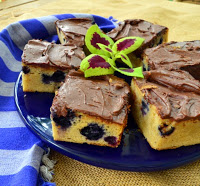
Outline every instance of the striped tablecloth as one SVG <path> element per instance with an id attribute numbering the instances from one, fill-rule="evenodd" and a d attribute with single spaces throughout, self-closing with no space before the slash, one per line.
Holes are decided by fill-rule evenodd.
<path id="1" fill-rule="evenodd" d="M 87 16 L 93 19 L 98 19 L 98 22 L 102 24 L 105 20 L 98 17 L 87 14 L 61 14 L 63 15 L 48 16 L 35 19 L 31 19 L 14 23 L 8 26 L 0 32 L 0 185 L 25 185 L 27 186 L 34 185 L 42 183 L 41 179 L 38 179 L 38 173 L 41 162 L 42 155 L 46 149 L 45 143 L 38 138 L 27 129 L 19 115 L 14 100 L 14 90 L 15 82 L 21 70 L 21 57 L 24 46 L 31 38 L 40 39 L 57 42 L 58 40 L 54 22 L 58 19 Z M 41 183 L 37 181 L 41 181 Z"/>

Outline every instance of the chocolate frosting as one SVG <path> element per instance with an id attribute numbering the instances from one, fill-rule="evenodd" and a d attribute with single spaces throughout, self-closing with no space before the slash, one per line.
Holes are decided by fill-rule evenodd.
<path id="1" fill-rule="evenodd" d="M 74 45 L 61 45 L 38 40 L 30 40 L 26 46 L 25 46 L 22 57 L 22 62 L 26 64 L 31 64 L 44 65 L 62 68 L 67 69 L 75 68 L 79 68 L 81 62 L 85 57 L 85 55 L 82 48 L 78 47 Z"/>
<path id="2" fill-rule="evenodd" d="M 153 70 L 145 72 L 144 73 L 145 78 L 149 81 L 152 82 L 158 83 L 159 84 L 181 92 L 193 92 L 199 94 L 200 94 L 200 81 L 197 80 L 191 76 L 188 72 L 182 71 L 173 71 L 163 70 L 157 69 L 159 70 Z"/>
<path id="3" fill-rule="evenodd" d="M 120 124 L 126 123 L 127 119 L 128 107 L 129 109 L 128 103 L 129 99 L 130 89 L 127 83 L 121 79 L 114 76 L 114 75 L 89 78 L 85 79 L 81 72 L 77 72 L 71 71 L 66 77 L 65 81 L 59 90 L 53 101 L 52 107 L 51 108 L 51 112 L 55 113 L 59 116 L 66 116 L 68 107 L 69 108 L 75 111 L 79 111 L 84 113 L 102 118 Z"/>
<path id="4" fill-rule="evenodd" d="M 144 72 L 145 80 L 139 81 L 136 82 L 145 94 L 145 99 L 147 99 L 149 103 L 154 104 L 158 110 L 159 113 L 162 118 L 170 118 L 176 120 L 183 120 L 200 118 L 200 41 L 191 41 L 187 42 L 172 42 L 160 45 L 154 48 L 144 50 L 148 64 L 151 70 Z"/>
<path id="5" fill-rule="evenodd" d="M 136 82 L 142 91 L 145 95 L 144 98 L 151 104 L 155 105 L 161 118 L 166 119 L 173 119 L 177 121 L 183 120 L 200 118 L 200 95 L 193 92 L 183 92 L 178 89 L 170 89 L 159 84 L 145 80 L 140 81 L 136 80 L 138 81 Z"/>
<path id="6" fill-rule="evenodd" d="M 154 43 L 154 39 L 156 39 L 157 35 L 164 33 L 168 31 L 168 28 L 166 27 L 155 24 L 139 19 L 130 19 L 124 21 L 119 24 L 119 27 L 116 28 L 112 30 L 108 33 L 106 34 L 109 36 L 115 41 L 116 41 L 122 38 L 131 36 L 135 36 L 144 38 L 145 40 L 141 47 L 136 51 L 140 53 L 147 47 L 152 47 L 150 43 Z"/>
<path id="7" fill-rule="evenodd" d="M 85 41 L 85 36 L 89 27 L 92 25 L 93 22 L 94 21 L 88 18 L 70 18 L 72 19 L 57 20 L 55 23 L 58 29 L 62 31 L 66 37 L 67 40 L 66 43 L 73 44 L 74 44 L 77 46 L 82 46 L 85 44 L 84 39 Z"/>
<path id="8" fill-rule="evenodd" d="M 158 46 L 154 48 L 146 49 L 143 54 L 147 57 L 148 65 L 152 70 L 157 69 L 162 69 L 173 70 L 182 69 L 187 71 L 191 73 L 195 70 L 196 77 L 195 78 L 200 80 L 200 41 L 190 41 L 186 42 L 172 42 L 163 44 Z M 193 70 L 190 69 L 193 68 Z"/>

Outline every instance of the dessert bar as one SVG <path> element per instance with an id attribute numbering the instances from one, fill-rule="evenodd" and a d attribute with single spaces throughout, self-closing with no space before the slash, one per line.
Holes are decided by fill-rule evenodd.
<path id="1" fill-rule="evenodd" d="M 79 69 L 81 61 L 85 58 L 85 54 L 81 48 L 74 45 L 65 45 L 67 46 L 47 42 L 38 40 L 30 40 L 24 49 L 22 57 L 22 79 L 23 91 L 28 92 L 49 92 L 54 93 L 56 89 L 60 86 L 60 82 L 62 82 L 65 78 L 65 74 L 71 69 Z"/>
<path id="2" fill-rule="evenodd" d="M 200 143 L 200 138 L 199 134 L 200 130 L 200 80 L 199 76 L 200 62 L 200 41 L 191 41 L 189 42 L 172 42 L 160 45 L 157 47 L 151 49 L 147 49 L 144 51 L 145 57 L 144 64 L 148 67 L 149 71 L 144 72 L 145 79 L 133 79 L 132 82 L 131 89 L 133 94 L 134 102 L 132 106 L 132 113 L 140 129 L 152 148 L 159 150 L 168 149 L 172 149 L 184 146 L 192 145 Z"/>
<path id="3" fill-rule="evenodd" d="M 57 92 L 54 98 L 51 109 L 51 113 L 52 127 L 54 140 L 78 143 L 84 143 L 102 146 L 116 147 L 120 144 L 123 131 L 126 126 L 129 108 L 130 107 L 129 102 L 130 88 L 125 81 L 112 75 L 95 77 L 85 79 L 82 72 L 71 71 L 66 77 L 65 81 Z"/>
<path id="4" fill-rule="evenodd" d="M 83 47 L 85 43 L 85 36 L 89 27 L 92 25 L 93 22 L 94 21 L 88 18 L 69 18 L 71 19 L 58 20 L 55 22 L 58 36 L 61 43 L 62 44 L 74 44 L 77 46 Z"/>

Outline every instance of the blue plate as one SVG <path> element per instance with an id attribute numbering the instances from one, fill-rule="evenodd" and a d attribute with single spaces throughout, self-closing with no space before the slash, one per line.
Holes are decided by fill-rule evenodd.
<path id="1" fill-rule="evenodd" d="M 124 132 L 121 144 L 118 148 L 114 148 L 94 146 L 85 144 L 79 144 L 64 142 L 54 141 L 52 135 L 52 131 L 51 124 L 49 116 L 51 111 L 49 111 L 54 95 L 55 94 L 45 93 L 24 93 L 21 84 L 22 82 L 20 74 L 15 86 L 15 99 L 19 112 L 24 120 L 28 128 L 30 128 L 32 132 L 38 136 L 52 148 L 61 153 L 67 156 L 85 163 L 93 165 L 110 169 L 120 170 L 127 171 L 154 171 L 172 168 L 191 162 L 200 158 L 200 145 L 189 146 L 187 147 L 182 147 L 178 149 L 172 150 L 157 151 L 151 148 L 147 142 L 137 128 L 133 119 L 130 114 L 128 122 L 128 126 Z"/>

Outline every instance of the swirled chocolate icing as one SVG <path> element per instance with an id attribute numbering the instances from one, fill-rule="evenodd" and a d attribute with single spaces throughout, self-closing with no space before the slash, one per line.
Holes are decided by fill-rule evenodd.
<path id="1" fill-rule="evenodd" d="M 147 81 L 154 82 L 169 88 L 174 89 L 181 92 L 193 92 L 200 95 L 200 81 L 197 80 L 188 73 L 189 72 L 177 70 L 178 71 L 171 71 L 159 69 L 157 70 L 153 70 L 144 72 L 144 75 L 147 80 Z"/>
<path id="2" fill-rule="evenodd" d="M 51 112 L 55 113 L 59 116 L 66 116 L 68 107 L 74 111 L 79 111 L 84 113 L 102 118 L 120 124 L 124 124 L 127 119 L 129 95 L 130 93 L 130 89 L 127 83 L 121 79 L 111 75 L 109 76 L 105 76 L 89 78 L 86 79 L 81 72 L 77 72 L 71 71 L 66 77 L 65 81 L 59 90 L 53 101 L 52 107 L 51 108 Z"/>
<path id="3" fill-rule="evenodd" d="M 200 41 L 196 40 L 198 41 L 178 42 L 172 42 L 163 44 L 158 46 L 154 48 L 146 49 L 144 52 L 144 56 L 146 56 L 148 63 L 148 65 L 151 70 L 158 69 L 175 70 L 180 69 L 186 71 L 187 71 L 196 79 L 200 80 Z"/>
<path id="4" fill-rule="evenodd" d="M 200 41 L 195 41 L 191 42 L 183 42 L 179 43 L 175 42 L 167 43 L 154 48 L 145 50 L 146 58 L 150 67 L 150 71 L 144 72 L 145 80 L 137 80 L 136 82 L 139 87 L 144 94 L 144 98 L 151 104 L 155 105 L 161 118 L 166 119 L 183 120 L 200 118 L 200 84 L 199 77 L 200 73 L 198 69 L 200 69 L 200 50 L 199 52 L 200 45 Z"/>
<path id="5" fill-rule="evenodd" d="M 145 80 L 141 81 L 137 81 L 137 83 L 141 89 L 145 94 L 145 98 L 150 103 L 155 105 L 159 113 L 162 118 L 170 118 L 175 120 L 200 119 L 200 41 L 188 41 L 186 42 L 172 42 L 163 44 L 153 48 L 147 49 L 144 51 L 144 55 L 148 64 L 150 71 L 144 72 Z"/>
<path id="6" fill-rule="evenodd" d="M 85 44 L 84 40 L 88 29 L 92 24 L 93 22 L 94 21 L 88 18 L 69 18 L 71 19 L 57 20 L 55 23 L 58 30 L 63 32 L 63 33 L 66 37 L 67 41 L 65 42 L 68 44 L 74 44 L 81 47 Z"/>
<path id="7" fill-rule="evenodd" d="M 116 41 L 122 38 L 131 36 L 135 36 L 144 38 L 145 40 L 141 47 L 136 52 L 141 54 L 141 53 L 145 48 L 150 47 L 154 44 L 157 37 L 158 36 L 168 32 L 168 28 L 160 25 L 155 24 L 139 19 L 130 19 L 124 21 L 119 24 L 119 27 L 116 28 L 112 30 L 108 33 L 106 34 L 109 36 L 115 41 Z"/>
<path id="8" fill-rule="evenodd" d="M 78 47 L 74 45 L 61 45 L 38 40 L 30 40 L 26 46 L 25 46 L 22 57 L 22 62 L 26 64 L 31 64 L 44 65 L 62 68 L 67 69 L 75 68 L 79 68 L 81 62 L 85 57 L 85 55 L 82 48 Z"/>
<path id="9" fill-rule="evenodd" d="M 191 119 L 200 118 L 200 95 L 193 92 L 184 92 L 180 90 L 182 89 L 174 89 L 168 88 L 159 84 L 155 82 L 151 82 L 148 80 L 143 80 L 141 81 L 137 81 L 137 83 L 140 88 L 144 94 L 144 98 L 151 104 L 155 105 L 161 118 L 166 119 L 173 119 L 177 121 Z"/>

